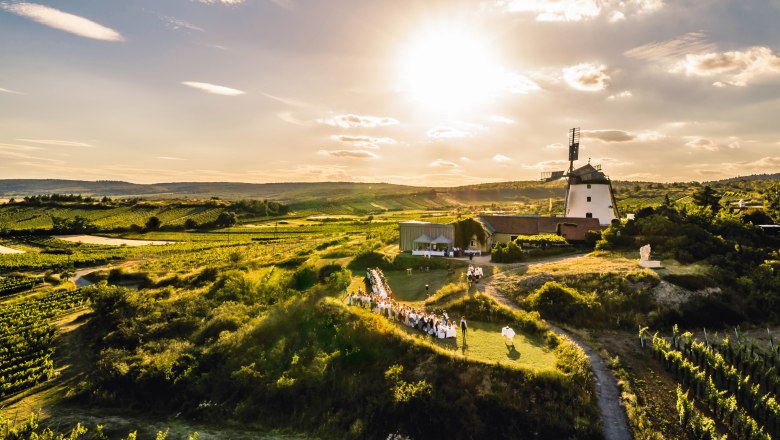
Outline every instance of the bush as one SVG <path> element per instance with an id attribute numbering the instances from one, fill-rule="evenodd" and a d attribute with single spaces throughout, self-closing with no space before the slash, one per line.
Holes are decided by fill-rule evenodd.
<path id="1" fill-rule="evenodd" d="M 448 311 L 454 320 L 461 316 L 465 316 L 469 319 L 495 323 L 505 323 L 512 324 L 523 331 L 529 333 L 541 335 L 550 329 L 546 325 L 540 318 L 538 312 L 513 311 L 500 305 L 493 299 L 481 293 L 473 296 L 460 299 L 442 307 Z"/>
<path id="2" fill-rule="evenodd" d="M 554 319 L 569 322 L 582 322 L 588 318 L 588 312 L 598 304 L 595 300 L 588 298 L 581 294 L 577 290 L 565 286 L 555 281 L 549 281 L 532 294 L 528 296 L 527 301 L 531 308 L 540 312 L 542 316 L 548 319 Z"/>
<path id="3" fill-rule="evenodd" d="M 296 290 L 303 291 L 313 286 L 317 281 L 317 273 L 313 267 L 309 266 L 305 266 L 300 268 L 293 274 L 291 282 L 291 287 Z"/>
<path id="4" fill-rule="evenodd" d="M 510 241 L 508 244 L 496 243 L 491 251 L 491 261 L 505 263 L 510 263 L 523 261 L 524 257 L 522 248 L 514 241 Z"/>
<path id="5" fill-rule="evenodd" d="M 370 267 L 377 267 L 384 270 L 392 269 L 392 265 L 385 255 L 372 250 L 363 250 L 357 254 L 347 267 L 354 271 L 364 271 Z"/>
<path id="6" fill-rule="evenodd" d="M 318 272 L 318 278 L 320 282 L 324 282 L 330 275 L 336 272 L 343 271 L 344 267 L 337 263 L 331 263 L 333 264 L 328 264 L 320 268 Z"/>

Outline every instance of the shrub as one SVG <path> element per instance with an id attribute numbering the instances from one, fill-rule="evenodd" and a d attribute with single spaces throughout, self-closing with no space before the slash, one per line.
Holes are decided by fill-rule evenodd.
<path id="1" fill-rule="evenodd" d="M 303 291 L 313 286 L 317 281 L 317 273 L 313 267 L 309 266 L 304 266 L 300 268 L 293 274 L 291 282 L 291 287 L 296 290 Z"/>
<path id="2" fill-rule="evenodd" d="M 532 294 L 528 296 L 527 301 L 531 308 L 538 311 L 546 318 L 570 322 L 580 322 L 587 318 L 587 313 L 596 303 L 592 300 L 579 293 L 577 290 L 565 286 L 555 281 L 549 281 Z"/>
<path id="3" fill-rule="evenodd" d="M 332 273 L 342 271 L 344 267 L 337 263 L 332 263 L 324 266 L 319 269 L 318 274 L 318 278 L 320 282 L 324 282 Z"/>
<path id="4" fill-rule="evenodd" d="M 514 241 L 510 241 L 508 244 L 496 243 L 491 251 L 491 261 L 497 262 L 510 263 L 522 261 L 524 257 L 522 248 Z"/>
<path id="5" fill-rule="evenodd" d="M 377 267 L 384 270 L 392 269 L 392 265 L 388 260 L 385 255 L 372 250 L 363 250 L 357 254 L 353 260 L 349 263 L 348 267 L 354 271 L 363 271 L 370 267 Z"/>
<path id="6" fill-rule="evenodd" d="M 525 332 L 540 335 L 544 334 L 548 329 L 547 325 L 541 321 L 538 312 L 513 311 L 500 305 L 493 299 L 481 293 L 473 296 L 460 299 L 453 302 L 443 307 L 455 318 L 459 316 L 465 316 L 469 319 L 474 319 L 482 321 L 497 323 L 509 323 L 513 324 Z"/>

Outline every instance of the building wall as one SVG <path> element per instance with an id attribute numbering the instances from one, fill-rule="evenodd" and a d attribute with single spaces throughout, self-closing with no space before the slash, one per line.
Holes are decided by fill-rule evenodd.
<path id="1" fill-rule="evenodd" d="M 402 252 L 411 251 L 416 249 L 414 240 L 424 234 L 434 239 L 442 235 L 454 243 L 454 226 L 451 224 L 440 224 L 421 222 L 401 222 L 399 225 L 399 247 Z"/>
<path id="2" fill-rule="evenodd" d="M 608 183 L 598 183 L 586 184 L 580 184 L 570 185 L 567 195 L 567 208 L 566 217 L 588 217 L 589 212 L 593 218 L 598 218 L 601 225 L 609 225 L 612 220 L 616 218 L 614 209 L 612 205 L 612 197 L 610 191 L 610 187 Z M 592 201 L 587 201 L 589 196 Z"/>
<path id="3" fill-rule="evenodd" d="M 493 235 L 493 243 L 501 243 L 505 244 L 509 242 L 511 237 L 515 237 L 518 235 L 522 235 L 516 233 L 512 234 L 506 233 L 498 233 L 498 232 Z"/>

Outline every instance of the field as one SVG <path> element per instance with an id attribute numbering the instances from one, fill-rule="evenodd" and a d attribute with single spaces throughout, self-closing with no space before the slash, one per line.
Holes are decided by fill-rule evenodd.
<path id="1" fill-rule="evenodd" d="M 725 311 L 716 301 L 736 288 L 723 285 L 719 267 L 706 260 L 681 263 L 665 246 L 668 241 L 653 241 L 653 252 L 663 260 L 663 270 L 639 269 L 636 246 L 535 256 L 514 264 L 425 259 L 399 253 L 397 222 L 414 218 L 449 224 L 473 209 L 526 209 L 559 187 L 521 185 L 526 193 L 512 195 L 507 188 L 482 186 L 396 194 L 391 186 L 372 197 L 353 194 L 324 205 L 304 196 L 284 215 L 262 215 L 244 211 L 228 224 L 210 225 L 234 202 L 182 200 L 107 204 L 3 205 L 4 245 L 23 253 L 0 254 L 0 415 L 27 415 L 36 405 L 42 409 L 42 426 L 113 423 L 106 431 L 117 437 L 142 426 L 138 434 L 150 437 L 170 426 L 178 436 L 193 428 L 216 437 L 289 434 L 294 438 L 384 438 L 396 431 L 416 437 L 510 437 L 532 429 L 543 438 L 600 438 L 596 384 L 584 352 L 547 322 L 555 324 L 597 350 L 618 378 L 632 433 L 638 438 L 674 438 L 704 432 L 744 437 L 777 436 L 775 358 L 767 341 L 741 336 L 733 343 L 713 333 L 707 350 L 695 325 L 671 334 L 671 326 Z M 345 294 L 365 286 L 365 270 L 380 265 L 397 302 L 430 312 L 468 318 L 469 330 L 453 339 L 431 338 L 383 316 L 345 304 Z M 626 203 L 664 205 L 663 186 L 620 187 Z M 76 234 L 56 234 L 52 218 L 87 218 L 102 231 Z M 718 239 L 737 251 L 757 252 L 758 244 L 734 245 L 731 229 L 717 230 Z M 768 262 L 763 277 L 732 276 L 748 288 L 773 280 Z M 464 281 L 468 264 L 482 265 L 486 277 L 471 286 Z M 749 199 L 753 190 L 741 183 L 723 197 Z M 506 344 L 500 333 L 505 324 L 517 331 L 513 344 Z M 673 201 L 690 200 L 689 188 L 675 188 Z M 145 227 L 150 215 L 159 217 L 162 227 Z M 646 346 L 640 347 L 637 330 L 643 328 Z M 487 413 L 499 418 L 497 422 L 481 423 Z M 79 243 L 62 235 L 80 235 Z M 645 234 L 637 240 L 658 240 Z"/>

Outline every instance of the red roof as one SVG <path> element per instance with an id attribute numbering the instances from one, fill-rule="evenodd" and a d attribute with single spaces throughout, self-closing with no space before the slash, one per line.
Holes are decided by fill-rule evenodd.
<path id="1" fill-rule="evenodd" d="M 592 230 L 600 231 L 602 228 L 597 218 L 551 217 L 537 217 L 515 216 L 505 215 L 507 216 L 481 216 L 477 218 L 485 225 L 488 230 L 494 233 L 501 233 L 513 235 L 529 235 L 546 234 L 550 233 L 555 234 L 559 224 L 561 224 L 561 234 L 566 238 L 570 240 L 580 241 L 585 239 L 586 232 Z"/>

